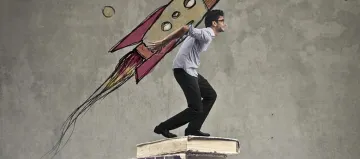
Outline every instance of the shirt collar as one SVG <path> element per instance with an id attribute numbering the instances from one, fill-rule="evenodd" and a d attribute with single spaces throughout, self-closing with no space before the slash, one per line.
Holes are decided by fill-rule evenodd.
<path id="1" fill-rule="evenodd" d="M 215 33 L 214 33 L 213 29 L 212 29 L 209 27 L 206 28 L 209 33 L 210 33 L 212 37 L 215 37 Z"/>

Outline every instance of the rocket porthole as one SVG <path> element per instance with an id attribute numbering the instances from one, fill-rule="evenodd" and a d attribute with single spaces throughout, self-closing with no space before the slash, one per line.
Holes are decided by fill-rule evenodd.
<path id="1" fill-rule="evenodd" d="M 180 12 L 179 11 L 175 11 L 172 15 L 172 18 L 176 19 L 177 18 L 180 16 Z"/>
<path id="2" fill-rule="evenodd" d="M 163 22 L 161 26 L 161 29 L 164 31 L 168 31 L 172 28 L 172 24 L 170 22 L 166 21 L 167 22 Z"/>
<path id="3" fill-rule="evenodd" d="M 190 9 L 195 6 L 196 2 L 196 0 L 184 0 L 184 7 Z"/>

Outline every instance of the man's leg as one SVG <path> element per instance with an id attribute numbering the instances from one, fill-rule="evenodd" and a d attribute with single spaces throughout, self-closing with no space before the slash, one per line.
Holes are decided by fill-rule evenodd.
<path id="1" fill-rule="evenodd" d="M 173 137 L 175 136 L 167 131 L 175 129 L 186 124 L 192 120 L 200 114 L 202 114 L 203 111 L 201 99 L 201 93 L 198 81 L 198 79 L 186 73 L 184 70 L 180 69 L 174 69 L 174 75 L 176 80 L 180 86 L 183 91 L 186 98 L 189 107 L 167 120 L 163 122 L 158 126 L 156 127 L 154 131 L 159 134 L 161 134 L 166 137 Z"/>
<path id="2" fill-rule="evenodd" d="M 212 107 L 215 102 L 217 97 L 217 93 L 216 92 L 206 79 L 201 75 L 199 73 L 198 77 L 198 81 L 200 89 L 202 100 L 203 109 L 203 113 L 201 114 L 195 119 L 190 122 L 187 129 L 186 130 L 185 135 L 191 135 L 189 134 L 205 136 L 209 136 L 209 134 L 203 133 L 200 130 Z"/>

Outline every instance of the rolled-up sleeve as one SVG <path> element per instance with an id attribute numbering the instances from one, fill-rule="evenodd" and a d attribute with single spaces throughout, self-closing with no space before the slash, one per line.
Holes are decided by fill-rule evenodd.
<path id="1" fill-rule="evenodd" d="M 187 34 L 192 37 L 198 40 L 203 42 L 207 42 L 211 40 L 211 35 L 207 32 L 204 30 L 193 27 L 193 25 L 189 25 L 189 29 Z"/>

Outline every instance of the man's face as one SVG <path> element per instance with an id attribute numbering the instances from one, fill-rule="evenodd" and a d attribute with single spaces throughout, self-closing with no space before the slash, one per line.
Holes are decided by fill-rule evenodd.
<path id="1" fill-rule="evenodd" d="M 223 16 L 220 16 L 218 19 L 215 27 L 218 32 L 224 32 L 225 31 L 225 27 L 228 25 L 225 24 L 225 20 Z"/>

